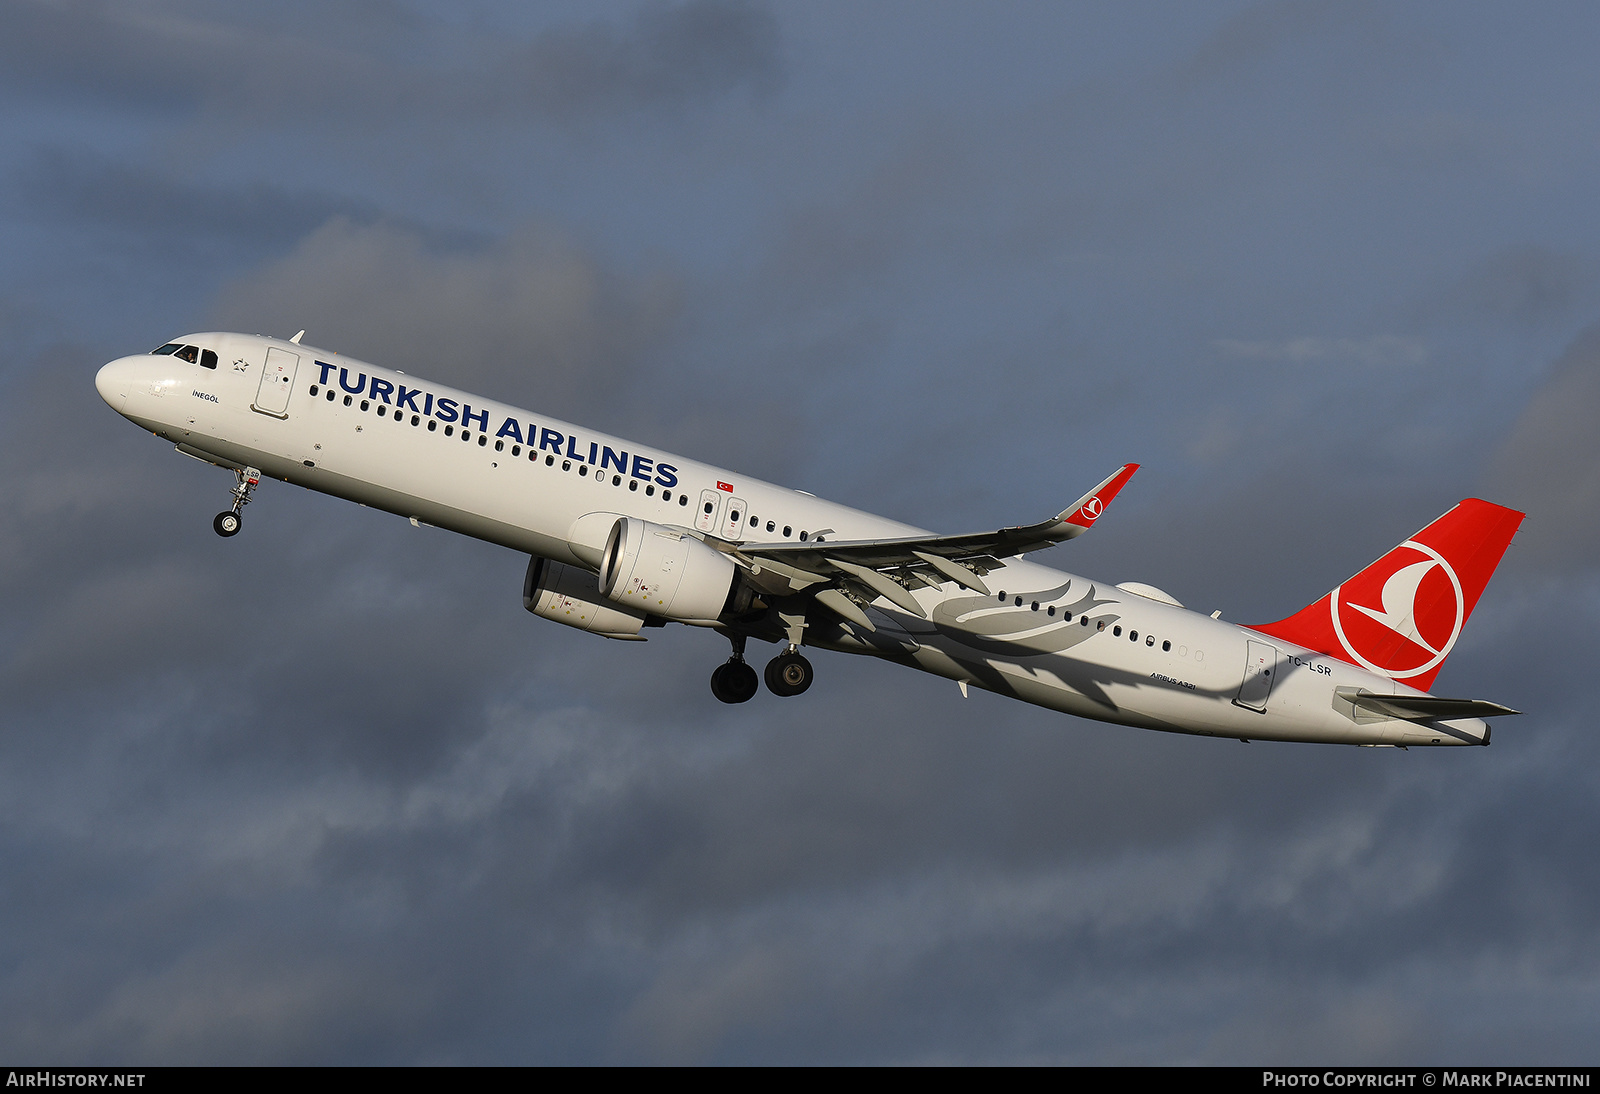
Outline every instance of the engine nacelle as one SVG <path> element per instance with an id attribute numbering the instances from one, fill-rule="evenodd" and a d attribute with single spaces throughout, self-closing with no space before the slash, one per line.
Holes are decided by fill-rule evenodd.
<path id="1" fill-rule="evenodd" d="M 644 616 L 607 601 L 600 595 L 596 576 L 588 571 L 534 556 L 527 570 L 524 589 L 524 605 L 527 610 L 538 616 L 610 638 L 643 641 L 639 633 L 645 622 Z"/>
<path id="2" fill-rule="evenodd" d="M 600 594 L 627 609 L 683 622 L 715 622 L 730 598 L 736 571 L 733 560 L 692 535 L 633 517 L 622 517 L 614 525 L 601 562 L 598 584 Z"/>

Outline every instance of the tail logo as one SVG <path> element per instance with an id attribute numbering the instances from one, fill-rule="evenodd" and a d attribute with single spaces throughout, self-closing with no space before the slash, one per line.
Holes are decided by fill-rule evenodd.
<path id="1" fill-rule="evenodd" d="M 1458 574 L 1438 550 L 1409 539 L 1376 564 L 1337 589 L 1329 597 L 1333 628 L 1342 647 L 1355 662 L 1376 673 L 1402 680 L 1425 674 L 1443 662 L 1459 637 L 1466 617 L 1465 597 Z"/>
<path id="2" fill-rule="evenodd" d="M 1090 498 L 1079 510 L 1085 520 L 1092 522 L 1102 513 L 1104 506 L 1097 495 Z"/>

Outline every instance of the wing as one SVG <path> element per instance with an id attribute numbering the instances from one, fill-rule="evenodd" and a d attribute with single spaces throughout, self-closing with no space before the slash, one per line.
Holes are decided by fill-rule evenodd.
<path id="1" fill-rule="evenodd" d="M 849 621 L 873 629 L 862 608 L 880 595 L 921 618 L 926 614 L 908 590 L 952 582 L 982 594 L 990 593 L 981 576 L 1003 564 L 1002 560 L 1052 546 L 1086 533 L 1139 466 L 1126 464 L 1054 518 L 1037 523 L 972 534 L 835 542 L 819 539 L 804 543 L 752 544 L 739 547 L 735 554 L 758 584 L 775 593 L 805 593 Z"/>

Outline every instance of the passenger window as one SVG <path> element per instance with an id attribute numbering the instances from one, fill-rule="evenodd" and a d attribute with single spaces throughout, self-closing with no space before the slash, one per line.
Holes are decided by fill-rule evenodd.
<path id="1" fill-rule="evenodd" d="M 512 450 L 512 457 L 519 457 L 521 453 L 521 445 L 513 445 Z"/>
<path id="2" fill-rule="evenodd" d="M 1171 649 L 1171 644 L 1170 640 L 1164 640 L 1162 644 L 1162 648 L 1164 652 L 1169 652 Z"/>
<path id="3" fill-rule="evenodd" d="M 309 389 L 309 395 L 313 397 L 317 396 L 319 393 L 319 388 L 317 384 L 312 384 Z"/>
<path id="4" fill-rule="evenodd" d="M 1120 637 L 1122 633 L 1122 629 L 1120 625 L 1118 625 L 1113 628 L 1113 632 L 1114 636 Z"/>
<path id="5" fill-rule="evenodd" d="M 680 506 L 686 506 L 688 501 L 688 494 L 683 494 L 679 496 L 679 502 Z"/>
<path id="6" fill-rule="evenodd" d="M 775 529 L 775 522 L 770 520 L 766 522 L 765 529 L 768 533 L 772 533 Z"/>
<path id="7" fill-rule="evenodd" d="M 487 436 L 481 433 L 478 437 L 478 443 L 480 447 L 487 447 Z"/>
<path id="8" fill-rule="evenodd" d="M 563 472 L 570 471 L 572 465 L 570 460 L 563 460 L 562 464 L 562 468 Z"/>
<path id="9" fill-rule="evenodd" d="M 785 538 L 789 538 L 792 534 L 792 526 L 785 526 L 782 533 Z"/>
<path id="10" fill-rule="evenodd" d="M 447 438 L 453 436 L 453 425 L 446 425 L 444 428 L 444 433 Z"/>
<path id="11" fill-rule="evenodd" d="M 347 407 L 351 406 L 353 402 L 353 395 L 346 394 L 343 398 L 343 405 Z"/>
<path id="12" fill-rule="evenodd" d="M 1053 617 L 1055 614 L 1055 609 L 1054 605 L 1047 608 L 1047 616 Z"/>
<path id="13" fill-rule="evenodd" d="M 708 515 L 712 514 L 714 510 L 714 504 L 710 502 L 706 502 L 703 508 L 705 513 Z"/>
<path id="14" fill-rule="evenodd" d="M 503 440 L 497 440 L 495 444 L 495 449 L 498 453 L 504 451 L 504 444 Z"/>
<path id="15" fill-rule="evenodd" d="M 428 423 L 428 431 L 433 432 L 437 430 L 437 421 L 431 418 Z"/>
<path id="16" fill-rule="evenodd" d="M 1023 598 L 1019 596 L 1014 599 L 1014 606 L 1020 607 L 1023 603 Z"/>
<path id="17" fill-rule="evenodd" d="M 631 492 L 636 492 L 638 488 L 638 481 L 640 480 L 630 478 L 629 483 L 629 488 Z"/>
<path id="18" fill-rule="evenodd" d="M 803 542 L 808 539 L 808 531 L 802 530 L 799 535 L 799 539 Z"/>
<path id="19" fill-rule="evenodd" d="M 729 515 L 729 519 L 730 523 L 736 523 L 741 519 L 738 511 L 732 511 Z"/>
<path id="20" fill-rule="evenodd" d="M 362 400 L 360 406 L 360 410 L 365 413 L 369 408 L 370 405 L 368 400 Z"/>
<path id="21" fill-rule="evenodd" d="M 749 524 L 751 528 L 758 527 L 759 523 L 759 518 L 752 515 L 749 519 Z"/>
<path id="22" fill-rule="evenodd" d="M 1130 641 L 1137 642 L 1139 637 L 1137 630 L 1130 631 Z"/>
<path id="23" fill-rule="evenodd" d="M 588 469 L 586 464 L 580 464 L 578 470 L 580 477 L 586 477 L 588 473 Z"/>
<path id="24" fill-rule="evenodd" d="M 202 367 L 213 370 L 217 369 L 218 361 L 217 355 L 213 350 L 207 349 L 202 351 L 201 362 Z"/>
<path id="25" fill-rule="evenodd" d="M 664 502 L 670 502 L 672 498 L 672 494 L 670 490 L 664 490 L 662 494 L 662 498 Z"/>
<path id="26" fill-rule="evenodd" d="M 335 401 L 336 397 L 336 392 L 329 388 L 326 393 L 326 397 L 327 401 Z"/>
<path id="27" fill-rule="evenodd" d="M 620 486 L 622 481 L 621 476 L 619 475 L 614 475 L 612 479 L 612 486 Z"/>
<path id="28" fill-rule="evenodd" d="M 1064 611 L 1063 615 L 1064 621 L 1071 622 L 1072 618 L 1072 613 L 1069 611 Z"/>
<path id="29" fill-rule="evenodd" d="M 1031 610 L 1035 612 L 1039 610 L 1039 603 L 1035 601 L 1031 603 Z"/>
<path id="30" fill-rule="evenodd" d="M 545 465 L 548 467 L 554 465 L 554 455 L 547 455 L 545 459 Z"/>
<path id="31" fill-rule="evenodd" d="M 647 497 L 655 495 L 655 489 L 654 485 L 647 485 L 645 492 Z"/>
<path id="32" fill-rule="evenodd" d="M 1002 590 L 998 594 L 998 598 L 1001 603 L 1004 603 L 1007 597 L 1006 591 Z"/>

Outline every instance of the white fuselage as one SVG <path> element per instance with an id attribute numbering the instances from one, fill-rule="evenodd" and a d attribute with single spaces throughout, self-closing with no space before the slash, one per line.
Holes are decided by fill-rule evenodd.
<path id="1" fill-rule="evenodd" d="M 688 529 L 721 544 L 890 539 L 928 534 L 910 526 L 323 350 L 263 337 L 214 332 L 183 339 L 217 353 L 215 370 L 168 355 L 129 356 L 107 364 L 96 381 L 103 398 L 125 417 L 203 458 L 261 469 L 262 474 L 572 566 L 593 570 L 618 515 Z M 1336 659 L 1133 592 L 1013 557 L 984 577 L 994 594 L 986 596 L 949 584 L 910 591 L 929 616 L 919 619 L 882 598 L 869 608 L 876 632 L 819 622 L 806 631 L 806 644 L 883 657 L 961 682 L 1083 717 L 1148 728 L 1235 738 L 1375 744 L 1481 744 L 1489 730 L 1478 718 L 1423 724 L 1377 716 L 1341 700 L 1337 689 L 1415 695 L 1423 693 Z M 1258 667 L 1247 681 L 1247 659 Z"/>

